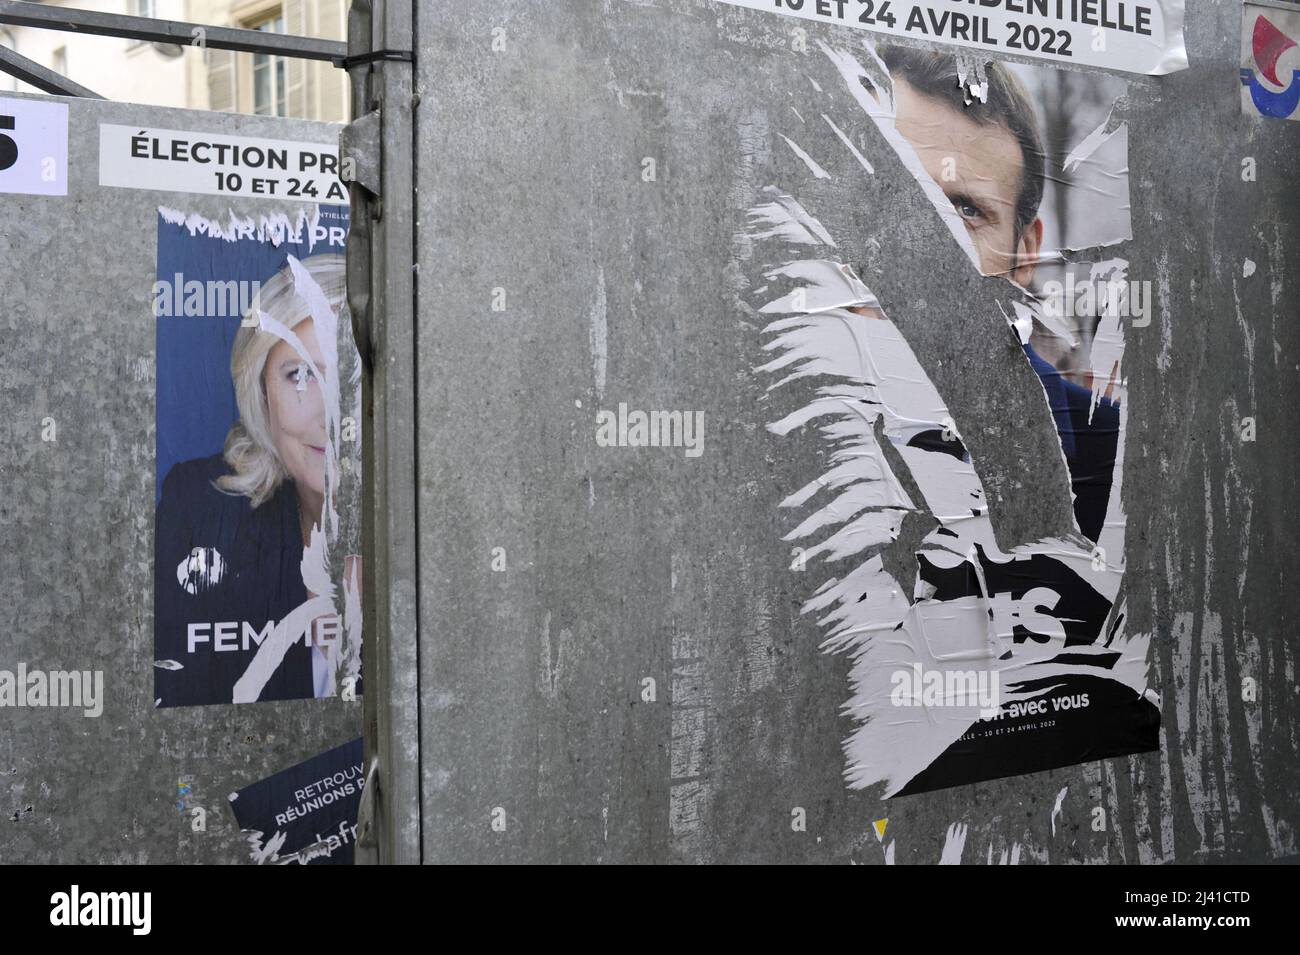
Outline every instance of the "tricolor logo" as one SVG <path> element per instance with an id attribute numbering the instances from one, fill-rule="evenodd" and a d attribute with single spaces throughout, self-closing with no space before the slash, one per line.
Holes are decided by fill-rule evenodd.
<path id="1" fill-rule="evenodd" d="M 1241 81 L 1255 111 L 1262 115 L 1284 119 L 1300 119 L 1296 114 L 1300 101 L 1300 50 L 1295 39 L 1281 28 L 1274 20 L 1291 19 L 1295 15 L 1280 11 L 1259 12 L 1257 8 L 1247 7 L 1245 14 L 1247 21 L 1244 27 L 1250 30 L 1249 46 L 1243 41 L 1243 66 L 1240 71 Z M 1253 27 L 1249 22 L 1253 15 Z M 1243 95 L 1243 107 L 1247 101 Z M 1289 33 L 1299 32 L 1292 28 Z"/>

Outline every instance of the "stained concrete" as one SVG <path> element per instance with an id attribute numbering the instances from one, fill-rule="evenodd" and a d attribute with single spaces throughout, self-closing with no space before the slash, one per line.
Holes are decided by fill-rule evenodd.
<path id="1" fill-rule="evenodd" d="M 98 187 L 99 122 L 337 143 L 337 125 L 69 100 L 69 194 L 65 197 L 0 196 L 0 476 L 0 574 L 6 582 L 0 617 L 0 668 L 104 670 L 106 704 L 100 718 L 56 708 L 0 710 L 0 789 L 7 794 L 0 823 L 0 862 L 247 863 L 249 850 L 226 803 L 230 792 L 360 735 L 361 705 L 337 699 L 155 709 L 153 691 L 153 545 L 155 464 L 155 332 L 151 307 L 159 205 L 226 220 L 228 215 L 283 211 L 295 218 L 303 205 Z M 177 810 L 178 782 L 189 783 L 188 807 L 206 808 L 206 832 L 193 832 L 191 815 Z M 357 491 L 349 479 L 340 492 L 341 518 L 355 525 Z M 56 422 L 55 442 L 41 440 L 46 418 Z M 357 550 L 354 525 L 343 532 Z"/>
<path id="2" fill-rule="evenodd" d="M 1059 451 L 1038 387 L 995 307 L 1010 298 L 1006 283 L 944 266 L 960 259 L 952 239 L 915 211 L 924 200 L 866 119 L 850 132 L 878 169 L 870 178 L 843 164 L 815 183 L 777 136 L 805 117 L 798 143 L 821 162 L 844 154 L 818 116 L 810 78 L 835 83 L 815 40 L 853 42 L 856 35 L 710 2 L 496 2 L 458 3 L 453 17 L 431 3 L 417 4 L 418 322 L 420 733 L 425 860 L 881 863 L 884 854 L 870 823 L 886 816 L 898 863 L 937 862 L 950 824 L 967 824 L 967 863 L 1019 847 L 1021 862 L 1262 861 L 1296 853 L 1298 692 L 1295 677 L 1297 590 L 1287 579 L 1295 520 L 1296 313 L 1298 125 L 1242 116 L 1239 100 L 1240 5 L 1189 3 L 1186 36 L 1192 68 L 1165 78 L 1133 77 L 1118 117 L 1129 123 L 1133 240 L 1109 250 L 1158 291 L 1152 324 L 1128 331 L 1129 416 L 1126 482 L 1129 631 L 1154 633 L 1150 680 L 1163 695 L 1162 751 L 892 800 L 844 786 L 841 740 L 849 733 L 847 660 L 818 652 L 821 631 L 798 607 L 837 567 L 789 571 L 788 517 L 776 503 L 821 472 L 824 452 L 815 436 L 776 438 L 763 427 L 798 403 L 764 393 L 762 318 L 744 309 L 743 214 L 764 184 L 800 181 L 832 235 L 859 237 L 843 250 L 914 345 L 981 465 L 1000 541 L 1030 540 L 1069 525 Z M 596 446 L 595 413 L 623 402 L 640 409 L 703 410 L 705 453 Z M 1239 440 L 1244 417 L 1257 420 L 1256 441 Z M 1255 158 L 1258 180 L 1242 182 L 1242 158 Z M 808 53 L 792 50 L 794 29 L 806 30 Z M 795 808 L 806 810 L 807 831 L 791 829 Z M 643 181 L 644 158 L 655 161 L 656 181 Z M 1051 809 L 1065 790 L 1053 835 Z"/>
<path id="3" fill-rule="evenodd" d="M 1113 251 L 1159 290 L 1153 324 L 1129 333 L 1128 592 L 1132 629 L 1153 632 L 1152 682 L 1163 694 L 1162 751 L 893 800 L 842 782 L 847 661 L 818 652 L 821 632 L 798 608 L 828 569 L 791 573 L 780 499 L 821 469 L 816 439 L 778 439 L 763 428 L 778 412 L 760 375 L 762 321 L 744 312 L 735 238 L 756 188 L 799 172 L 778 136 L 788 106 L 802 107 L 816 56 L 791 51 L 792 29 L 830 40 L 833 31 L 706 2 L 458 4 L 453 19 L 419 3 L 417 141 L 420 290 L 416 322 L 418 394 L 385 415 L 418 423 L 418 483 L 421 726 L 388 724 L 383 731 L 421 745 L 426 860 L 882 862 L 871 821 L 887 816 L 898 862 L 936 862 L 949 824 L 968 824 L 966 862 L 1020 845 L 1022 862 L 1264 861 L 1297 852 L 1297 589 L 1289 584 L 1296 450 L 1288 419 L 1296 403 L 1297 125 L 1242 117 L 1237 76 L 1240 6 L 1189 4 L 1190 71 L 1157 79 L 1134 78 L 1122 115 L 1130 125 L 1134 240 Z M 0 198 L 1 579 L 6 581 L 1 665 L 105 669 L 108 704 L 99 720 L 60 710 L 4 710 L 0 760 L 10 798 L 0 822 L 0 861 L 244 861 L 248 856 L 224 804 L 228 792 L 345 740 L 359 729 L 359 708 L 338 700 L 156 710 L 152 702 L 153 326 L 149 311 L 157 204 L 225 216 L 224 201 L 96 187 L 98 121 L 202 129 L 227 119 L 113 104 L 72 103 L 71 193 L 66 199 Z M 883 189 L 890 153 L 862 126 L 881 174 L 845 198 L 835 232 L 864 237 L 851 254 L 934 374 L 980 460 L 1011 462 L 986 475 L 1001 538 L 1024 540 L 1062 525 L 1063 500 L 1033 489 L 1059 485 L 1050 427 L 1013 428 L 1041 397 L 988 311 L 1006 288 L 940 268 L 955 255 L 947 238 L 915 220 L 916 191 Z M 618 406 L 705 411 L 705 453 L 596 447 L 593 413 Z M 241 134 L 329 140 L 314 124 L 241 118 Z M 174 805 L 179 778 L 209 812 L 207 833 L 193 833 Z M 964 362 L 997 369 L 1007 385 L 994 399 L 962 379 Z M 45 417 L 58 421 L 58 442 L 39 439 Z M 1256 418 L 1256 441 L 1238 439 L 1242 418 Z M 826 138 L 812 131 L 800 144 L 821 156 Z M 1256 159 L 1258 181 L 1241 181 L 1242 158 Z M 793 808 L 807 810 L 807 832 L 791 831 Z M 643 158 L 656 159 L 656 183 L 641 181 Z M 1065 789 L 1054 836 L 1049 813 Z"/>

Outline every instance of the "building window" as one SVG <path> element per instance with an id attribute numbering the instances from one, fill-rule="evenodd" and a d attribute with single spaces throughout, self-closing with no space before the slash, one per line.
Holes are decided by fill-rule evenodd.
<path id="1" fill-rule="evenodd" d="M 51 68 L 54 72 L 66 77 L 68 72 L 67 55 L 66 46 L 60 46 L 53 51 L 51 61 Z"/>
<path id="2" fill-rule="evenodd" d="M 259 115 L 286 116 L 286 58 L 263 53 L 253 53 L 253 112 Z M 277 12 L 274 16 L 254 25 L 254 29 L 269 33 L 285 34 L 285 22 L 282 12 Z"/>
<path id="3" fill-rule="evenodd" d="M 131 5 L 131 10 L 134 15 L 141 17 L 156 18 L 156 0 L 132 0 Z"/>

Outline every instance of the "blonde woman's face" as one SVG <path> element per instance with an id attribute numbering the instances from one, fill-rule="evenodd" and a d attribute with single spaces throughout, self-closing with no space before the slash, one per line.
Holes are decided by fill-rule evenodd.
<path id="1" fill-rule="evenodd" d="M 269 352 L 263 375 L 263 383 L 267 399 L 268 423 L 280 460 L 301 494 L 305 491 L 323 496 L 325 485 L 325 460 L 327 441 L 324 399 L 321 383 L 291 345 L 281 339 Z M 293 329 L 305 351 L 322 374 L 326 372 L 313 321 L 309 317 Z"/>

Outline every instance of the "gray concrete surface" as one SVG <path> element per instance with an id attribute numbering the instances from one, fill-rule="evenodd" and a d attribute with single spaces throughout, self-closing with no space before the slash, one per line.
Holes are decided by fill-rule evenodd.
<path id="1" fill-rule="evenodd" d="M 1152 681 L 1163 695 L 1162 751 L 892 800 L 842 782 L 847 660 L 819 653 L 820 630 L 797 608 L 830 569 L 791 573 L 780 499 L 818 474 L 816 438 L 775 438 L 763 426 L 777 416 L 759 375 L 762 324 L 738 307 L 735 237 L 759 188 L 802 171 L 777 138 L 788 109 L 815 110 L 809 78 L 826 74 L 813 42 L 831 29 L 707 2 L 474 2 L 417 6 L 419 558 L 423 842 L 426 861 L 882 862 L 872 822 L 886 816 L 898 863 L 936 863 L 951 823 L 967 824 L 966 863 L 1018 848 L 1022 863 L 1263 861 L 1297 853 L 1297 589 L 1294 584 L 1297 363 L 1298 124 L 1243 118 L 1239 101 L 1240 4 L 1189 2 L 1186 35 L 1192 69 L 1164 78 L 1134 77 L 1120 115 L 1129 123 L 1134 240 L 1112 251 L 1159 291 L 1153 322 L 1128 337 L 1130 416 L 1126 470 L 1130 630 L 1153 632 Z M 1058 453 L 1036 384 L 1018 351 L 987 324 L 1006 284 L 943 271 L 958 255 L 949 238 L 911 214 L 921 201 L 872 128 L 859 129 L 878 171 L 864 195 L 838 176 L 808 186 L 836 235 L 861 237 L 846 251 L 903 329 L 947 400 L 985 473 L 1000 540 L 1026 540 L 1068 524 Z M 631 407 L 705 411 L 706 452 L 696 460 L 674 450 L 597 447 L 594 411 Z M 813 122 L 799 143 L 819 158 L 837 152 Z M 1002 390 L 982 390 L 972 367 L 995 369 Z M 1257 441 L 1238 440 L 1243 417 L 1257 418 Z M 809 54 L 791 51 L 794 27 L 807 29 Z M 1255 157 L 1258 181 L 1241 181 L 1242 158 Z M 657 160 L 657 181 L 641 181 L 643 157 Z M 791 831 L 793 808 L 807 810 L 807 832 Z M 656 701 L 642 701 L 643 679 L 657 682 Z M 1247 677 L 1258 686 L 1254 703 L 1242 699 Z M 1064 788 L 1053 835 L 1051 808 Z"/>
<path id="2" fill-rule="evenodd" d="M 1297 592 L 1291 581 L 1297 395 L 1297 125 L 1247 119 L 1239 113 L 1239 5 L 1189 3 L 1190 71 L 1161 79 L 1131 78 L 1130 125 L 1134 239 L 1116 252 L 1161 290 L 1153 323 L 1129 336 L 1129 604 L 1134 628 L 1154 632 L 1153 683 L 1163 692 L 1162 751 L 882 802 L 842 781 L 847 661 L 817 651 L 822 634 L 798 606 L 826 571 L 789 572 L 788 518 L 775 503 L 816 474 L 814 438 L 777 439 L 762 426 L 776 416 L 753 369 L 763 358 L 759 325 L 737 308 L 734 238 L 755 188 L 798 172 L 775 143 L 781 109 L 800 105 L 812 57 L 790 52 L 792 22 L 708 3 L 473 3 L 440 21 L 432 4 L 419 4 L 417 155 L 420 293 L 416 321 L 421 726 L 388 725 L 404 745 L 419 740 L 425 860 L 881 862 L 872 821 L 887 816 L 899 863 L 937 862 L 947 826 L 969 825 L 965 862 L 1020 846 L 1022 862 L 1263 861 L 1297 853 Z M 97 122 L 140 123 L 190 129 L 226 118 L 108 104 L 72 103 L 71 192 L 64 200 L 0 196 L 0 664 L 105 669 L 108 701 L 104 716 L 49 710 L 0 710 L 0 773 L 7 774 L 0 862 L 240 862 L 248 857 L 225 804 L 228 792 L 351 737 L 361 708 L 338 700 L 156 710 L 152 707 L 153 330 L 148 304 L 159 203 L 223 215 L 229 203 L 96 187 Z M 980 460 L 1009 462 L 986 477 L 1002 537 L 1021 539 L 1060 527 L 1060 498 L 1025 492 L 1052 479 L 1051 427 L 1005 428 L 1040 400 L 1018 354 L 980 332 L 977 317 L 1004 288 L 964 277 L 937 279 L 954 250 L 921 224 L 898 228 L 918 197 L 907 189 L 857 194 L 843 204 L 839 233 L 863 236 L 852 251 L 954 406 L 969 410 L 960 425 Z M 614 407 L 701 409 L 706 413 L 706 453 L 596 447 L 593 409 Z M 328 141 L 320 126 L 243 118 L 240 133 Z M 180 777 L 209 812 L 205 834 L 173 808 Z M 979 361 L 1005 375 L 997 400 L 981 393 L 959 372 Z M 961 328 L 930 329 L 907 308 L 922 299 Z M 593 342 L 602 315 L 607 330 L 603 391 Z M 1235 425 L 1258 419 L 1255 443 L 1241 443 Z M 41 419 L 58 421 L 58 442 L 41 442 Z M 1254 157 L 1258 182 L 1240 181 L 1241 158 Z M 640 161 L 655 156 L 658 178 L 643 183 Z M 807 832 L 789 827 L 792 807 L 804 807 Z M 656 701 L 642 702 L 643 680 L 656 680 Z M 505 28 L 505 49 L 493 52 L 493 28 Z M 505 311 L 492 311 L 494 288 L 505 290 Z M 1257 685 L 1254 702 L 1242 700 L 1242 680 Z"/>
<path id="3" fill-rule="evenodd" d="M 153 694 L 153 551 L 155 438 L 155 332 L 151 307 L 159 204 L 224 219 L 229 212 L 288 211 L 295 217 L 300 206 L 98 187 L 98 123 L 135 124 L 327 143 L 338 142 L 336 125 L 70 100 L 70 194 L 62 199 L 0 195 L 0 485 L 0 575 L 6 581 L 0 611 L 0 668 L 103 669 L 106 703 L 102 717 L 88 719 L 75 709 L 0 709 L 0 773 L 6 798 L 0 823 L 0 863 L 248 862 L 247 846 L 227 805 L 228 793 L 359 735 L 361 704 L 333 699 L 155 710 Z M 198 833 L 176 808 L 178 779 L 191 784 L 189 804 L 207 809 L 207 831 Z M 340 498 L 343 519 L 355 521 L 357 490 L 349 480 Z M 49 416 L 57 423 L 57 441 L 42 441 L 42 421 Z"/>

